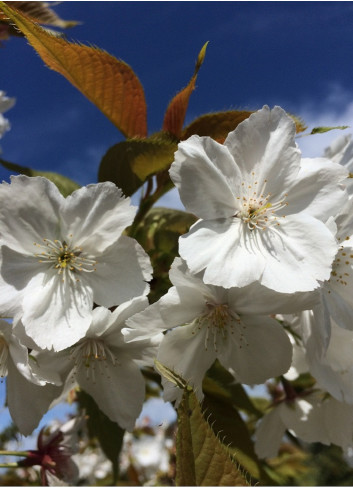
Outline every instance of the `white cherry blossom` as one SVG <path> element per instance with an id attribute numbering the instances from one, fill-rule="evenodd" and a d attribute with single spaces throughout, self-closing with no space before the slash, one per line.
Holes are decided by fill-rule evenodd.
<path id="1" fill-rule="evenodd" d="M 335 322 L 331 320 L 331 330 L 330 341 L 324 354 L 319 347 L 314 334 L 310 335 L 308 333 L 303 345 L 309 370 L 316 380 L 319 385 L 339 401 L 351 404 L 353 409 L 353 360 L 352 356 L 353 340 L 353 331 L 344 329 L 338 326 Z M 306 331 L 312 332 L 317 326 L 317 320 L 312 311 L 307 311 L 301 315 L 303 327 Z"/>
<path id="2" fill-rule="evenodd" d="M 14 422 L 22 434 L 27 436 L 35 429 L 40 420 L 47 410 L 54 396 L 58 395 L 62 389 L 59 386 L 62 382 L 58 374 L 49 366 L 44 370 L 40 370 L 34 360 L 29 356 L 27 347 L 22 344 L 14 333 L 12 325 L 5 321 L 0 320 L 0 375 L 1 379 L 6 379 L 7 402 L 10 414 Z"/>
<path id="3" fill-rule="evenodd" d="M 203 279 L 205 283 L 227 287 L 242 287 L 257 281 L 269 288 L 284 293 L 313 290 L 319 287 L 319 282 L 330 277 L 331 265 L 337 251 L 335 238 L 325 224 L 330 216 L 335 216 L 348 197 L 341 183 L 347 176 L 347 170 L 325 158 L 302 159 L 295 141 L 295 123 L 279 106 L 271 110 L 266 106 L 239 125 L 227 138 L 223 145 L 208 137 L 193 136 L 179 144 L 170 172 L 171 177 L 179 191 L 181 199 L 186 209 L 200 218 L 179 241 L 179 253 L 193 273 L 204 271 Z"/>
<path id="4" fill-rule="evenodd" d="M 308 443 L 319 442 L 326 445 L 335 444 L 345 449 L 353 445 L 353 406 L 326 397 L 324 392 L 315 390 L 311 393 L 288 400 L 284 400 L 275 405 L 262 419 L 255 433 L 255 451 L 260 458 L 271 458 L 276 456 L 286 430 L 290 431 L 293 435 Z"/>
<path id="5" fill-rule="evenodd" d="M 301 297 L 297 295 L 277 294 L 257 283 L 241 288 L 225 288 L 205 284 L 202 279 L 202 274 L 192 275 L 183 260 L 176 258 L 171 268 L 170 279 L 174 286 L 157 302 L 128 320 L 127 324 L 135 327 L 135 331 L 130 335 L 141 339 L 162 329 L 168 329 L 158 350 L 157 360 L 183 378 L 193 386 L 198 397 L 202 399 L 202 381 L 205 374 L 217 358 L 226 369 L 231 369 L 238 382 L 250 384 L 260 383 L 271 377 L 285 373 L 291 365 L 292 349 L 289 339 L 280 323 L 268 316 L 276 311 L 293 311 L 300 307 L 305 308 L 316 302 L 316 296 L 309 294 Z M 179 391 L 169 382 L 164 382 L 164 397 L 166 401 L 180 400 Z"/>
<path id="6" fill-rule="evenodd" d="M 60 350 L 73 344 L 83 337 L 91 322 L 93 303 L 108 307 L 116 305 L 137 296 L 148 293 L 149 288 L 147 282 L 151 277 L 151 267 L 148 256 L 136 241 L 122 234 L 123 230 L 132 223 L 136 210 L 113 183 L 107 182 L 80 188 L 65 199 L 54 184 L 42 177 L 31 178 L 21 175 L 12 178 L 11 184 L 4 183 L 0 185 L 0 234 L 1 254 L 0 285 L 0 309 L 3 315 L 12 316 L 20 314 L 26 333 L 41 348 Z"/>
<path id="7" fill-rule="evenodd" d="M 349 173 L 349 177 L 346 182 L 347 190 L 351 198 L 353 194 L 353 143 L 351 134 L 347 134 L 342 136 L 333 141 L 333 142 L 330 146 L 325 149 L 324 156 L 330 159 L 335 162 L 340 164 L 346 168 Z"/>
<path id="8" fill-rule="evenodd" d="M 140 363 L 153 364 L 153 359 L 156 355 L 158 342 L 155 338 L 148 338 L 127 343 L 125 339 L 126 320 L 131 316 L 145 309 L 148 304 L 147 298 L 141 296 L 121 304 L 112 313 L 108 308 L 98 307 L 93 310 L 92 321 L 85 336 L 74 345 L 67 349 L 56 353 L 48 352 L 40 352 L 35 357 L 41 368 L 55 368 L 65 382 L 64 390 L 77 385 L 93 397 L 101 411 L 123 428 L 131 431 L 134 427 L 135 421 L 140 414 L 145 396 L 145 383 L 139 367 Z"/>

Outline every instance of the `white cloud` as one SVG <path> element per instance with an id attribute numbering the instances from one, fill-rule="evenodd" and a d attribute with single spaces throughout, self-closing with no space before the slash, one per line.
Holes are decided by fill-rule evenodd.
<path id="1" fill-rule="evenodd" d="M 338 84 L 330 86 L 326 97 L 319 105 L 315 105 L 309 101 L 303 103 L 296 113 L 303 119 L 308 128 L 306 132 L 310 132 L 314 127 L 320 127 L 351 126 L 347 129 L 343 130 L 334 130 L 321 134 L 298 136 L 297 141 L 304 157 L 315 157 L 322 156 L 325 148 L 329 146 L 334 140 L 345 134 L 353 133 L 353 94 L 346 91 Z"/>

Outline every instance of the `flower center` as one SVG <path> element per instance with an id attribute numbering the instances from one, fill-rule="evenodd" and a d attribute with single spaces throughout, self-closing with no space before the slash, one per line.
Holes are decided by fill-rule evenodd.
<path id="1" fill-rule="evenodd" d="M 218 353 L 218 347 L 219 343 L 223 344 L 228 338 L 228 334 L 238 336 L 238 343 L 240 348 L 242 348 L 244 340 L 244 331 L 246 327 L 237 314 L 230 310 L 228 304 L 214 304 L 206 300 L 206 311 L 194 321 L 195 327 L 191 334 L 196 334 L 203 328 L 207 328 L 204 345 L 206 351 L 208 350 L 210 342 L 215 352 Z"/>
<path id="2" fill-rule="evenodd" d="M 40 258 L 39 262 L 49 264 L 51 269 L 52 268 L 56 269 L 58 274 L 63 276 L 63 282 L 66 276 L 79 282 L 77 275 L 80 272 L 92 272 L 96 270 L 95 266 L 97 263 L 94 259 L 85 253 L 83 251 L 81 247 L 74 246 L 65 241 L 55 240 L 51 240 L 44 238 L 43 241 L 44 244 L 34 243 L 35 246 L 39 247 L 42 251 L 35 253 L 35 256 Z"/>
<path id="3" fill-rule="evenodd" d="M 242 195 L 237 197 L 239 210 L 234 217 L 240 218 L 247 226 L 251 231 L 255 229 L 261 229 L 263 230 L 272 225 L 281 225 L 278 221 L 278 217 L 286 217 L 276 215 L 277 211 L 288 205 L 286 201 L 271 202 L 271 193 L 266 193 L 267 180 L 265 180 L 261 188 L 260 188 L 254 172 L 252 172 L 250 182 L 242 182 Z"/>
<path id="4" fill-rule="evenodd" d="M 104 341 L 90 338 L 82 340 L 71 350 L 71 355 L 75 362 L 75 373 L 83 368 L 86 368 L 86 378 L 91 380 L 94 384 L 96 382 L 95 375 L 96 368 L 98 368 L 101 374 L 104 373 L 109 379 L 110 377 L 108 367 L 108 363 L 111 365 L 116 366 L 120 365 L 116 357 Z"/>
<path id="5" fill-rule="evenodd" d="M 0 377 L 3 378 L 7 376 L 8 372 L 8 358 L 9 350 L 8 345 L 3 335 L 0 332 Z"/>

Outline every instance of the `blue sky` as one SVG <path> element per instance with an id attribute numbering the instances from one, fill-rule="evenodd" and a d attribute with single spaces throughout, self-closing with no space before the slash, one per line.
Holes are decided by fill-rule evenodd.
<path id="1" fill-rule="evenodd" d="M 304 119 L 310 128 L 320 125 L 353 125 L 353 35 L 353 2 L 107 2 L 103 1 L 79 2 L 65 1 L 54 7 L 62 18 L 83 22 L 67 32 L 67 38 L 100 47 L 131 65 L 144 86 L 148 107 L 148 125 L 150 134 L 161 129 L 165 108 L 172 97 L 187 84 L 193 72 L 196 57 L 203 44 L 209 40 L 205 61 L 199 73 L 197 88 L 191 97 L 186 124 L 205 112 L 235 109 L 257 109 L 265 105 L 278 105 Z M 99 163 L 106 150 L 123 138 L 114 126 L 62 76 L 48 69 L 24 39 L 12 38 L 0 50 L 0 90 L 17 99 L 15 107 L 5 113 L 13 128 L 0 140 L 4 159 L 38 169 L 60 172 L 82 184 L 96 182 Z M 333 131 L 326 134 L 299 138 L 298 143 L 306 156 L 320 156 L 324 148 L 343 132 Z M 173 206 L 179 204 L 173 192 L 163 203 Z M 0 168 L 0 179 L 8 179 L 10 173 Z M 4 391 L 0 386 L 0 402 Z"/>
<path id="2" fill-rule="evenodd" d="M 351 60 L 353 49 L 353 2 L 194 2 L 77 2 L 65 1 L 53 8 L 64 18 L 78 20 L 83 23 L 67 31 L 67 38 L 99 46 L 132 66 L 144 86 L 148 107 L 149 133 L 160 130 L 165 108 L 174 94 L 187 84 L 192 74 L 196 57 L 203 44 L 209 41 L 205 62 L 200 71 L 196 89 L 191 98 L 186 123 L 205 112 L 234 109 L 256 109 L 265 105 L 280 105 L 289 111 L 304 118 L 308 125 L 353 124 L 353 66 Z M 48 69 L 23 38 L 11 38 L 0 51 L 1 74 L 0 88 L 17 99 L 16 106 L 6 113 L 13 127 L 2 140 L 3 158 L 34 168 L 61 172 L 83 184 L 95 182 L 99 163 L 106 150 L 123 138 L 116 128 L 62 76 Z M 324 136 L 312 136 L 298 140 L 307 156 L 320 155 L 323 147 L 342 132 L 335 131 Z M 9 172 L 0 169 L 0 178 L 8 178 Z"/>

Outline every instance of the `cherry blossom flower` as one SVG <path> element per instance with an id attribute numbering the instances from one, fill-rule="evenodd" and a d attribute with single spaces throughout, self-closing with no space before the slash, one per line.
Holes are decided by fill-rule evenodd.
<path id="1" fill-rule="evenodd" d="M 353 194 L 353 147 L 352 134 L 341 136 L 335 140 L 333 142 L 330 146 L 325 149 L 324 155 L 328 158 L 335 162 L 340 164 L 346 168 L 349 173 L 349 177 L 346 182 L 347 190 L 351 198 Z"/>
<path id="2" fill-rule="evenodd" d="M 137 296 L 148 293 L 149 288 L 147 282 L 151 277 L 151 267 L 148 256 L 134 239 L 121 235 L 125 228 L 132 223 L 136 210 L 113 183 L 107 182 L 80 188 L 65 199 L 54 184 L 42 177 L 30 178 L 22 175 L 11 178 L 11 184 L 4 183 L 0 185 L 0 234 L 1 254 L 0 289 L 0 309 L 4 315 L 13 316 L 19 313 L 27 335 L 41 348 L 60 350 L 73 344 L 83 337 L 91 322 L 93 303 L 109 308 Z"/>
<path id="3" fill-rule="evenodd" d="M 117 307 L 113 312 L 103 307 L 98 307 L 93 310 L 92 321 L 84 337 L 71 347 L 56 353 L 43 351 L 36 354 L 35 357 L 40 367 L 45 370 L 48 366 L 55 369 L 65 381 L 64 390 L 77 384 L 95 400 L 99 408 L 113 421 L 118 423 L 121 427 L 130 431 L 134 428 L 135 422 L 141 411 L 145 395 L 145 383 L 139 365 L 144 364 L 153 364 L 153 359 L 157 352 L 158 343 L 156 338 L 137 340 L 126 343 L 125 335 L 126 320 L 131 316 L 145 309 L 148 304 L 147 298 L 142 296 L 126 302 Z"/>
<path id="4" fill-rule="evenodd" d="M 260 458 L 271 458 L 276 456 L 286 430 L 290 431 L 293 435 L 308 443 L 319 442 L 328 445 L 332 443 L 346 449 L 352 445 L 353 435 L 353 410 L 351 405 L 327 397 L 323 391 L 315 391 L 303 394 L 291 399 L 284 399 L 276 404 L 271 411 L 263 417 L 256 431 L 255 451 Z"/>
<path id="5" fill-rule="evenodd" d="M 311 370 L 316 364 L 314 376 L 316 377 L 317 369 L 322 370 L 321 362 L 327 360 L 327 349 L 330 348 L 330 355 L 335 354 L 330 344 L 333 329 L 335 329 L 335 339 L 339 336 L 346 336 L 346 342 L 351 342 L 349 333 L 339 332 L 336 328 L 342 328 L 353 333 L 353 298 L 352 294 L 353 282 L 353 200 L 350 199 L 336 218 L 335 222 L 337 229 L 337 237 L 339 248 L 333 263 L 330 278 L 322 283 L 318 293 L 318 302 L 311 311 L 302 312 L 297 319 L 291 319 L 298 323 L 297 330 L 303 341 L 303 345 Z M 353 390 L 348 394 L 353 403 Z M 330 379 L 331 375 L 325 373 L 326 380 Z M 341 356 L 340 348 L 336 355 Z M 338 383 L 333 391 L 337 392 Z M 342 356 L 340 362 L 345 360 Z M 328 391 L 332 392 L 326 387 Z"/>
<path id="6" fill-rule="evenodd" d="M 329 345 L 323 354 L 318 346 L 315 337 L 308 335 L 304 342 L 303 346 L 309 371 L 315 378 L 320 386 L 332 395 L 336 400 L 351 404 L 352 412 L 353 410 L 353 360 L 352 356 L 353 340 L 353 331 L 344 329 L 338 326 L 335 322 L 331 320 L 331 332 Z M 303 327 L 310 331 L 317 327 L 317 320 L 312 311 L 307 311 L 301 315 Z"/>
<path id="7" fill-rule="evenodd" d="M 207 137 L 193 136 L 179 144 L 170 172 L 170 176 L 178 189 L 183 203 L 187 210 L 200 218 L 179 241 L 179 253 L 193 273 L 204 271 L 203 279 L 205 283 L 227 287 L 242 287 L 257 281 L 269 288 L 284 293 L 313 290 L 319 287 L 319 281 L 328 279 L 331 271 L 331 265 L 337 251 L 335 238 L 325 224 L 329 217 L 334 216 L 347 199 L 347 194 L 341 183 L 347 176 L 347 169 L 324 158 L 302 159 L 295 141 L 295 126 L 293 121 L 279 106 L 271 110 L 266 106 L 237 126 L 222 145 Z"/>
<path id="8" fill-rule="evenodd" d="M 14 333 L 12 325 L 5 321 L 0 320 L 0 378 L 6 378 L 7 402 L 11 417 L 21 433 L 27 436 L 35 429 L 40 420 L 47 410 L 54 396 L 58 395 L 62 389 L 59 386 L 62 382 L 59 376 L 50 366 L 44 371 L 40 370 L 37 364 L 28 354 L 28 349 L 22 344 Z"/>
<path id="9" fill-rule="evenodd" d="M 155 334 L 157 330 L 169 329 L 163 339 L 158 351 L 157 360 L 183 378 L 192 385 L 198 397 L 202 399 L 202 381 L 206 372 L 217 358 L 226 369 L 232 369 L 237 382 L 251 384 L 260 383 L 273 376 L 281 375 L 287 371 L 291 364 L 292 350 L 289 339 L 280 323 L 268 316 L 276 311 L 297 310 L 300 306 L 304 309 L 316 301 L 315 294 L 278 294 L 256 283 L 242 288 L 225 288 L 205 284 L 202 279 L 202 274 L 191 274 L 183 260 L 176 258 L 171 268 L 170 279 L 174 286 L 161 299 L 127 321 L 127 325 L 136 327 L 129 337 L 142 339 L 149 334 Z M 179 400 L 179 391 L 169 382 L 164 382 L 164 399 L 168 401 Z"/>

